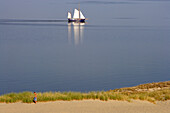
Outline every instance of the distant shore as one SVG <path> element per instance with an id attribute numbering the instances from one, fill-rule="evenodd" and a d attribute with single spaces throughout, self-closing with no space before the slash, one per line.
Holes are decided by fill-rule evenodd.
<path id="1" fill-rule="evenodd" d="M 86 93 L 80 92 L 43 92 L 45 93 L 38 92 L 37 94 L 38 102 L 59 101 L 63 101 L 82 100 L 100 100 L 104 101 L 113 100 L 119 100 L 126 101 L 130 102 L 134 100 L 144 100 L 148 101 L 152 103 L 156 103 L 156 101 L 163 101 L 170 100 L 170 81 L 164 81 L 166 82 L 161 82 L 142 84 L 137 86 L 124 88 L 117 89 L 106 91 L 98 91 L 96 92 L 94 91 Z M 33 103 L 33 100 L 34 96 L 33 92 L 23 92 L 19 93 L 13 93 L 5 94 L 0 96 L 0 103 L 14 103 L 18 102 L 27 103 Z"/>

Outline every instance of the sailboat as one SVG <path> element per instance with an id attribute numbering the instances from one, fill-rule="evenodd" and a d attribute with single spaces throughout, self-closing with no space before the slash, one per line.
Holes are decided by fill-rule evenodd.
<path id="1" fill-rule="evenodd" d="M 74 9 L 74 12 L 73 19 L 70 12 L 68 12 L 68 22 L 85 22 L 86 19 L 80 10 L 80 7 L 78 11 L 78 9 Z"/>

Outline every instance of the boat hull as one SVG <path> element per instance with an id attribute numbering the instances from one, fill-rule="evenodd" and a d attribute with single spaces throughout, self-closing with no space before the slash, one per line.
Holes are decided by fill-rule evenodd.
<path id="1" fill-rule="evenodd" d="M 71 19 L 68 19 L 68 22 L 77 22 L 84 23 L 85 21 L 85 19 L 73 19 L 75 20 Z"/>

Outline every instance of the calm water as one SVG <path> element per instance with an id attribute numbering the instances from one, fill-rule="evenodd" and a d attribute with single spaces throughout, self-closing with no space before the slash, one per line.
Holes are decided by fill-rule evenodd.
<path id="1" fill-rule="evenodd" d="M 84 14 L 89 20 L 84 24 L 69 24 L 66 22 L 36 22 L 32 23 L 24 22 L 0 22 L 0 94 L 12 92 L 29 91 L 78 91 L 107 90 L 116 88 L 132 86 L 144 83 L 170 80 L 170 17 L 169 13 L 170 7 L 170 0 L 136 0 L 106 1 L 102 0 L 96 1 L 77 1 L 63 0 L 62 2 L 51 0 L 30 0 L 29 2 L 26 0 L 18 0 L 14 1 L 6 0 L 0 0 L 0 19 L 47 19 L 51 20 L 58 19 L 66 19 L 67 11 L 78 7 L 77 3 L 81 3 L 81 9 Z"/>

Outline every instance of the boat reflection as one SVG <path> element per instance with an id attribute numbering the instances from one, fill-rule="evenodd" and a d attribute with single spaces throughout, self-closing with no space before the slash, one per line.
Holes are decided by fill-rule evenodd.
<path id="1" fill-rule="evenodd" d="M 85 23 L 77 23 L 71 22 L 73 23 L 68 23 L 68 42 L 71 43 L 72 43 L 72 39 L 74 39 L 73 43 L 75 44 L 73 45 L 78 45 L 83 42 L 84 28 Z M 71 37 L 75 36 L 74 37 L 74 38 Z M 73 28 L 73 31 L 72 30 Z M 73 36 L 72 34 L 73 33 Z"/>

